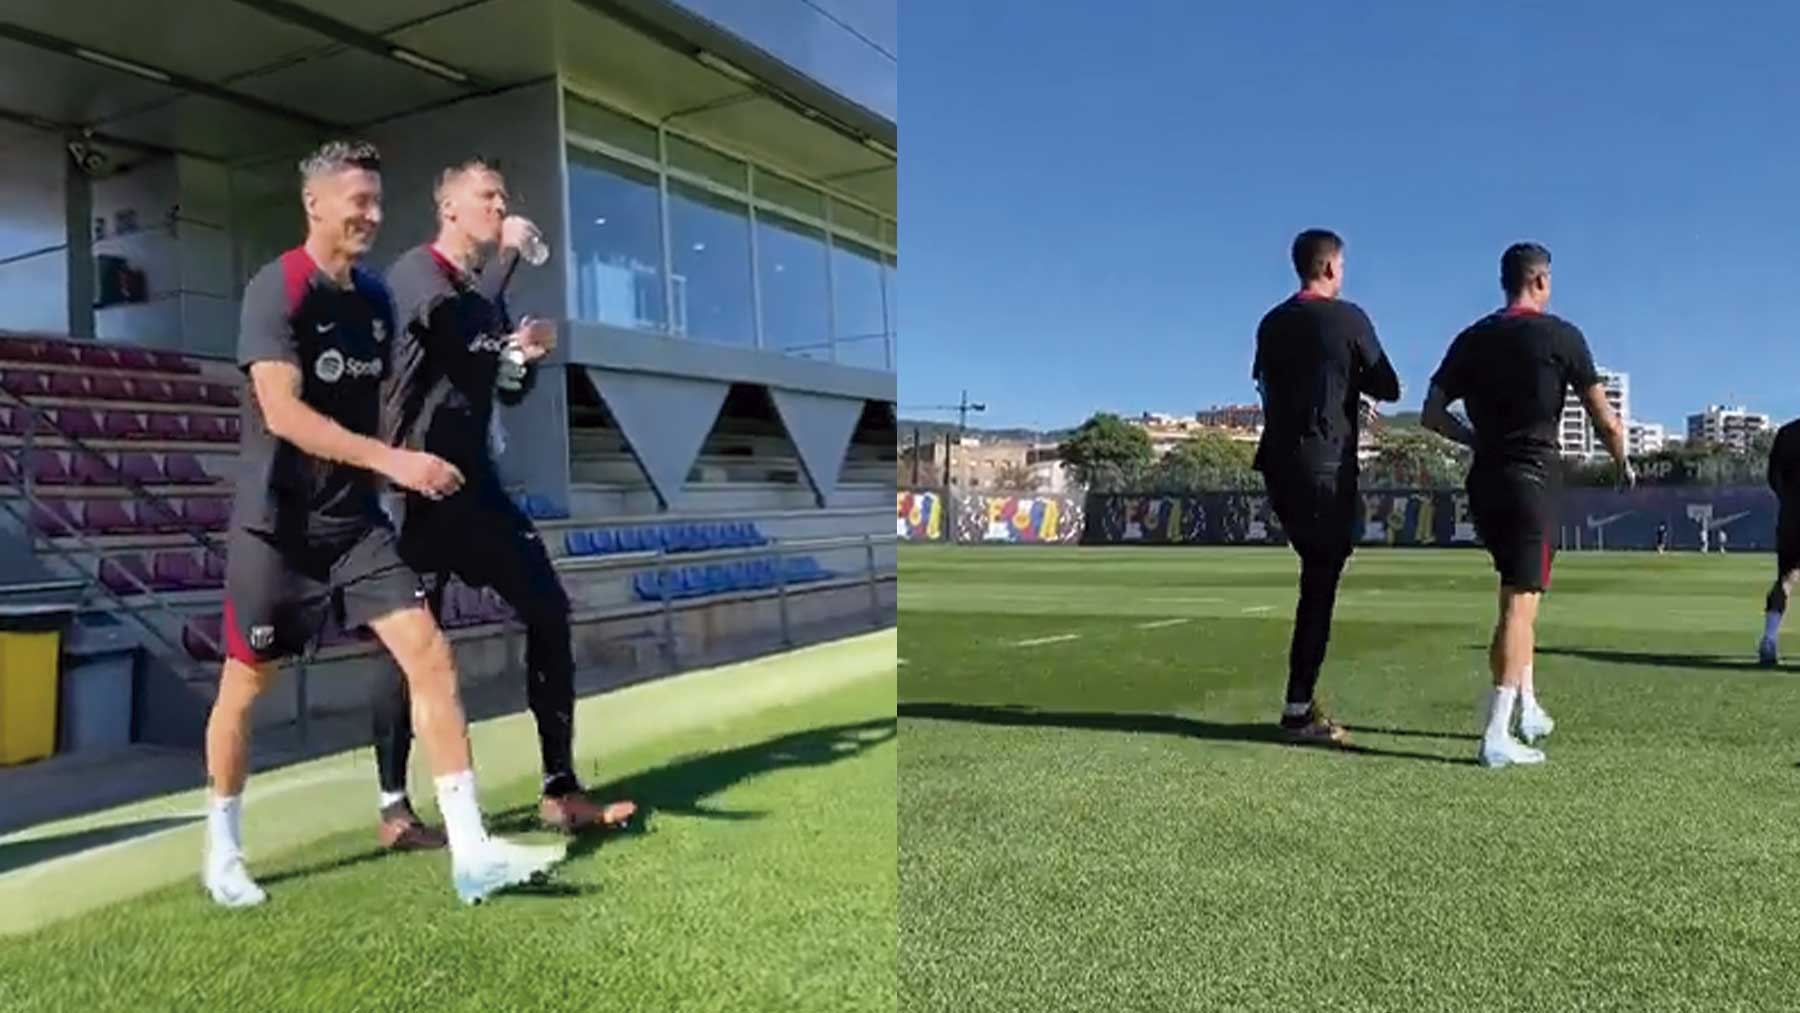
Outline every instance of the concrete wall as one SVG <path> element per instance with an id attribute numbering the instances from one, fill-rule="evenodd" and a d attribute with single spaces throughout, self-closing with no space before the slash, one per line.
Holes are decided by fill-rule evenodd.
<path id="1" fill-rule="evenodd" d="M 0 123 L 0 260 L 65 244 L 64 185 L 63 166 L 67 158 L 59 138 L 53 134 Z M 68 326 L 66 253 L 59 248 L 0 266 L 0 328 L 66 333 Z"/>
<path id="2" fill-rule="evenodd" d="M 103 340 L 229 356 L 235 348 L 239 286 L 233 274 L 229 174 L 223 164 L 184 156 L 165 156 L 93 183 L 93 217 L 105 222 L 106 236 L 94 239 L 94 254 L 121 257 L 146 276 L 146 301 L 101 307 L 95 311 L 96 335 Z M 135 218 L 135 228 L 126 232 L 127 218 Z"/>
<path id="3" fill-rule="evenodd" d="M 436 229 L 430 189 L 442 166 L 477 153 L 501 159 L 510 190 L 521 202 L 518 210 L 538 223 L 553 252 L 552 260 L 540 270 L 521 265 L 510 287 L 509 302 L 514 314 L 563 319 L 567 317 L 564 210 L 565 185 L 559 90 L 554 82 L 545 82 L 411 116 L 375 130 L 370 137 L 382 150 L 386 223 L 371 262 L 384 267 L 408 248 L 431 239 Z M 560 350 L 539 376 L 534 393 L 521 405 L 501 411 L 510 436 L 508 450 L 500 463 L 506 480 L 567 505 L 569 475 L 564 355 Z"/>

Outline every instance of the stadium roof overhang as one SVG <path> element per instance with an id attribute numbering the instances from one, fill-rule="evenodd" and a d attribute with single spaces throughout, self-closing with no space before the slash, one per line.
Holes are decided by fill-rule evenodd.
<path id="1" fill-rule="evenodd" d="M 147 153 L 182 153 L 238 165 L 288 157 L 324 136 L 357 131 L 417 111 L 561 74 L 571 85 L 645 116 L 894 210 L 895 127 L 766 54 L 663 0 L 95 0 L 10 0 L 0 11 L 0 119 L 85 140 L 118 164 Z"/>

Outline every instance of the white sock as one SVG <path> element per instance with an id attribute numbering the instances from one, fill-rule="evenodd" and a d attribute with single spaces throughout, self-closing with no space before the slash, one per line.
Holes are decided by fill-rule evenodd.
<path id="1" fill-rule="evenodd" d="M 1510 737 L 1510 726 L 1513 709 L 1518 693 L 1517 689 L 1508 687 L 1494 687 L 1492 691 L 1486 734 L 1486 739 L 1491 742 L 1497 742 Z"/>
<path id="2" fill-rule="evenodd" d="M 1765 616 L 1765 625 L 1764 640 L 1776 640 L 1778 637 L 1784 613 L 1776 612 L 1768 612 Z"/>
<path id="3" fill-rule="evenodd" d="M 408 799 L 408 791 L 403 790 L 396 792 L 380 791 L 378 795 L 380 811 L 384 811 L 396 804 Z"/>
<path id="4" fill-rule="evenodd" d="M 1283 716 L 1291 718 L 1303 717 L 1309 712 L 1312 706 L 1311 703 L 1290 703 L 1284 703 Z"/>
<path id="5" fill-rule="evenodd" d="M 458 773 L 436 778 L 437 796 L 453 854 L 460 852 L 466 854 L 486 843 L 487 838 L 477 800 L 475 783 L 472 770 L 465 770 Z"/>
<path id="6" fill-rule="evenodd" d="M 1541 710 L 1535 696 L 1533 680 L 1533 666 L 1528 664 L 1523 670 L 1519 691 L 1520 706 L 1522 710 Z"/>
<path id="7" fill-rule="evenodd" d="M 208 812 L 209 862 L 216 867 L 230 857 L 242 854 L 241 835 L 242 796 L 223 797 L 211 794 Z"/>

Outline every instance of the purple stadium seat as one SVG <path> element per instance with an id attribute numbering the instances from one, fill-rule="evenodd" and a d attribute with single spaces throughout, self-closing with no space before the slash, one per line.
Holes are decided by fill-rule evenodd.
<path id="1" fill-rule="evenodd" d="M 100 579 L 108 588 L 121 595 L 141 594 L 143 587 L 154 586 L 153 575 L 140 555 L 134 553 L 109 557 L 101 561 L 99 573 Z M 130 578 L 136 578 L 135 584 Z"/>
<path id="2" fill-rule="evenodd" d="M 45 485 L 66 485 L 71 483 L 72 477 L 61 453 L 45 451 L 35 451 L 29 459 L 27 469 L 33 483 Z"/>
<path id="3" fill-rule="evenodd" d="M 119 368 L 136 371 L 149 371 L 157 369 L 156 360 L 152 354 L 145 350 L 132 348 L 122 348 L 117 350 Z"/>
<path id="4" fill-rule="evenodd" d="M 107 437 L 117 439 L 144 439 L 151 435 L 143 420 L 143 416 L 135 412 L 119 411 L 107 411 L 104 416 L 103 431 Z"/>
<path id="5" fill-rule="evenodd" d="M 152 571 L 155 586 L 159 589 L 179 590 L 203 587 L 208 584 L 203 568 L 193 553 L 184 551 L 158 552 L 153 558 Z"/>
<path id="6" fill-rule="evenodd" d="M 174 400 L 170 382 L 155 378 L 137 378 L 132 383 L 136 400 L 152 403 L 163 404 L 170 403 Z"/>
<path id="7" fill-rule="evenodd" d="M 0 359 L 12 361 L 40 361 L 42 356 L 43 342 L 21 337 L 0 338 Z"/>
<path id="8" fill-rule="evenodd" d="M 218 406 L 235 408 L 239 406 L 238 395 L 230 385 L 217 382 L 210 382 L 204 388 L 204 397 L 207 404 Z"/>
<path id="9" fill-rule="evenodd" d="M 219 586 L 223 585 L 226 574 L 226 556 L 216 552 L 208 551 L 203 553 L 203 571 L 206 582 L 210 585 Z"/>
<path id="10" fill-rule="evenodd" d="M 56 414 L 57 428 L 67 435 L 79 439 L 100 438 L 103 433 L 101 421 L 94 411 L 84 408 L 59 408 Z"/>
<path id="11" fill-rule="evenodd" d="M 155 456 L 147 453 L 134 452 L 120 455 L 119 469 L 125 476 L 142 485 L 153 485 L 162 484 L 169 479 L 164 473 L 164 469 Z"/>
<path id="12" fill-rule="evenodd" d="M 188 522 L 181 500 L 158 499 L 141 501 L 139 505 L 140 529 L 147 532 L 176 533 L 187 530 Z"/>
<path id="13" fill-rule="evenodd" d="M 48 395 L 61 398 L 84 399 L 89 396 L 89 388 L 88 377 L 81 373 L 59 372 L 50 374 Z"/>
<path id="14" fill-rule="evenodd" d="M 197 382 L 189 380 L 176 380 L 169 383 L 173 402 L 196 405 L 206 403 L 204 386 Z"/>
<path id="15" fill-rule="evenodd" d="M 47 373 L 32 369 L 10 368 L 0 372 L 0 386 L 20 397 L 30 397 L 41 396 L 47 393 L 50 381 Z"/>
<path id="16" fill-rule="evenodd" d="M 74 347 L 81 363 L 87 366 L 104 369 L 113 369 L 118 367 L 119 363 L 118 351 L 112 347 L 101 345 L 79 345 Z"/>
<path id="17" fill-rule="evenodd" d="M 124 500 L 108 499 L 104 500 L 90 500 L 85 505 L 85 517 L 84 530 L 92 533 L 109 534 L 132 534 L 141 530 L 135 517 Z"/>
<path id="18" fill-rule="evenodd" d="M 237 416 L 226 417 L 224 424 L 224 429 L 231 442 L 237 442 L 241 436 L 241 417 Z"/>
<path id="19" fill-rule="evenodd" d="M 22 434 L 24 430 L 23 417 L 22 413 L 16 413 L 10 408 L 0 407 L 0 433 L 14 435 Z"/>
<path id="20" fill-rule="evenodd" d="M 224 648 L 226 643 L 223 628 L 222 616 L 216 614 L 192 618 L 184 626 L 182 635 L 183 645 L 196 661 L 221 661 L 221 653 L 207 643 L 207 639 L 220 648 Z"/>
<path id="21" fill-rule="evenodd" d="M 0 449 L 0 485 L 13 485 L 18 477 L 18 468 L 11 453 L 4 449 Z"/>
<path id="22" fill-rule="evenodd" d="M 186 416 L 164 413 L 152 412 L 147 414 L 149 436 L 154 439 L 169 441 L 187 441 L 190 437 Z"/>
<path id="23" fill-rule="evenodd" d="M 214 483 L 214 478 L 208 474 L 197 457 L 192 454 L 176 454 L 172 453 L 165 456 L 164 467 L 167 481 L 173 484 L 194 485 L 208 485 Z"/>
<path id="24" fill-rule="evenodd" d="M 92 486 L 109 486 L 119 484 L 119 473 L 110 460 L 103 455 L 88 454 L 77 450 L 72 450 L 69 455 L 71 480 L 73 484 Z"/>
<path id="25" fill-rule="evenodd" d="M 135 387 L 128 379 L 115 375 L 97 375 L 90 378 L 89 387 L 89 396 L 97 400 L 114 401 L 128 401 L 136 399 Z"/>
<path id="26" fill-rule="evenodd" d="M 186 417 L 191 439 L 214 443 L 230 443 L 236 441 L 236 435 L 226 424 L 232 421 L 225 416 L 193 414 Z"/>
<path id="27" fill-rule="evenodd" d="M 189 523 L 209 531 L 223 530 L 229 523 L 232 504 L 229 498 L 217 497 L 189 498 L 186 505 L 186 512 Z"/>
<path id="28" fill-rule="evenodd" d="M 73 530 L 80 530 L 81 518 L 76 511 L 76 505 L 64 500 L 44 500 L 33 504 L 30 513 L 30 524 L 40 533 L 49 537 L 65 537 Z"/>
<path id="29" fill-rule="evenodd" d="M 44 362 L 62 365 L 81 365 L 81 360 L 75 346 L 67 342 L 53 341 L 45 344 L 42 358 Z"/>
<path id="30" fill-rule="evenodd" d="M 160 351 L 151 351 L 151 355 L 157 369 L 164 372 L 184 374 L 195 374 L 199 373 L 199 368 L 177 353 Z"/>

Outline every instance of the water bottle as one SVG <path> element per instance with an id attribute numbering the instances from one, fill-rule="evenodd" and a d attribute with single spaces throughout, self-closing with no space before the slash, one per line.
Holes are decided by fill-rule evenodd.
<path id="1" fill-rule="evenodd" d="M 513 392 L 521 389 L 528 370 L 525 351 L 516 340 L 507 342 L 500 354 L 496 384 L 502 390 Z"/>
<path id="2" fill-rule="evenodd" d="M 543 265 L 549 259 L 550 251 L 548 246 L 537 229 L 534 227 L 527 230 L 520 247 L 520 255 L 524 261 L 534 267 Z"/>

